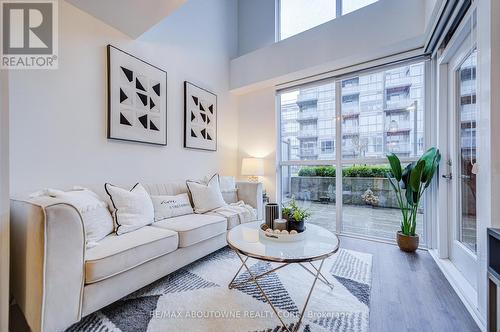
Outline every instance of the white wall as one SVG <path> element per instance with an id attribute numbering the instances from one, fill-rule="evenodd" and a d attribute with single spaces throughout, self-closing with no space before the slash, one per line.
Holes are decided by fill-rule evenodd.
<path id="1" fill-rule="evenodd" d="M 238 54 L 239 56 L 272 44 L 275 42 L 275 0 L 238 0 Z"/>
<path id="2" fill-rule="evenodd" d="M 9 206 L 9 120 L 8 71 L 0 71 L 0 331 L 8 331 L 9 297 Z"/>
<path id="3" fill-rule="evenodd" d="M 98 18 L 102 21 L 124 33 L 134 39 L 138 37 L 183 5 L 188 0 L 149 0 L 145 1 L 129 0 L 64 0 Z"/>
<path id="4" fill-rule="evenodd" d="M 268 89 L 258 90 L 240 97 L 238 102 L 239 116 L 238 141 L 239 142 L 238 165 L 238 173 L 241 174 L 241 160 L 245 157 L 251 157 L 264 158 L 265 174 L 262 178 L 264 188 L 268 193 L 272 202 L 276 202 L 276 128 L 275 105 L 275 93 L 273 88 Z"/>
<path id="5" fill-rule="evenodd" d="M 236 99 L 229 94 L 229 59 L 236 54 L 236 28 L 237 6 L 233 0 L 190 0 L 178 10 L 136 40 L 131 40 L 125 35 L 64 1 L 60 1 L 59 24 L 60 65 L 58 70 L 20 71 L 13 72 L 10 78 L 11 134 L 11 187 L 13 195 L 25 194 L 44 187 L 67 187 L 78 184 L 87 185 L 102 185 L 105 181 L 124 183 L 176 180 L 201 177 L 218 171 L 224 174 L 236 174 L 237 154 L 237 124 Z M 163 147 L 106 140 L 106 46 L 108 42 L 168 71 L 168 147 Z M 187 150 L 183 148 L 183 83 L 185 79 L 215 92 L 218 96 L 218 152 L 210 152 Z"/>
<path id="6" fill-rule="evenodd" d="M 239 57 L 231 61 L 231 88 L 238 93 L 245 93 L 253 89 L 258 89 L 301 78 L 390 55 L 423 46 L 425 25 L 425 2 L 421 0 L 379 0 L 378 2 L 351 13 L 279 42 L 257 50 Z"/>
<path id="7" fill-rule="evenodd" d="M 484 134 L 479 136 L 478 145 L 479 149 L 478 160 L 479 170 L 477 179 L 478 197 L 477 195 L 478 225 L 477 231 L 478 237 L 478 260 L 480 268 L 480 277 L 478 281 L 478 305 L 480 313 L 486 318 L 487 283 L 487 254 L 486 227 L 500 227 L 500 174 L 500 152 L 496 146 L 500 140 L 500 97 L 498 93 L 500 89 L 500 36 L 498 32 L 500 28 L 500 2 L 496 0 L 477 1 L 477 16 L 478 74 L 479 114 L 478 132 Z"/>

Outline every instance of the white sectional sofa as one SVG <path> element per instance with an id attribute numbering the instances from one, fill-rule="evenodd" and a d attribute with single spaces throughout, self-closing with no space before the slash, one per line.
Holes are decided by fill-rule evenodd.
<path id="1" fill-rule="evenodd" d="M 226 231 L 239 223 L 236 215 L 224 217 L 211 214 L 192 214 L 166 219 L 122 235 L 110 234 L 94 247 L 86 250 L 83 221 L 77 209 L 66 202 L 48 197 L 40 197 L 33 199 L 11 199 L 11 292 L 25 316 L 27 323 L 33 331 L 61 331 L 87 315 L 160 278 L 226 245 Z M 236 182 L 237 192 L 224 198 L 228 204 L 235 199 L 242 200 L 256 209 L 258 218 L 262 215 L 262 187 L 260 183 Z M 151 195 L 174 195 L 187 192 L 185 183 L 143 185 Z M 101 187 L 92 189 L 106 201 L 110 202 Z"/>

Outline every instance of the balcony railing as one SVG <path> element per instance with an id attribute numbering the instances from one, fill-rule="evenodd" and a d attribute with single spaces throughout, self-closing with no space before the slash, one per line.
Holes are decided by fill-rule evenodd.
<path id="1" fill-rule="evenodd" d="M 388 152 L 401 153 L 405 154 L 413 152 L 412 151 L 412 145 L 409 143 L 408 143 L 388 142 L 386 146 Z"/>
<path id="2" fill-rule="evenodd" d="M 412 127 L 409 121 L 399 121 L 394 124 L 391 122 L 387 123 L 385 127 L 385 131 L 390 134 L 392 133 L 405 132 L 411 131 Z"/>
<path id="3" fill-rule="evenodd" d="M 317 104 L 318 96 L 318 92 L 316 91 L 317 92 L 299 93 L 299 95 L 297 97 L 297 102 L 296 102 L 298 106 L 312 105 Z"/>
<path id="4" fill-rule="evenodd" d="M 300 158 L 317 158 L 318 156 L 318 149 L 316 148 L 305 148 L 299 150 L 299 154 Z"/>
<path id="5" fill-rule="evenodd" d="M 299 112 L 297 117 L 297 121 L 309 121 L 316 120 L 318 119 L 318 115 L 317 112 Z"/>
<path id="6" fill-rule="evenodd" d="M 344 147 L 342 150 L 342 153 L 344 157 L 355 157 L 359 155 L 359 150 L 355 148 L 348 148 Z"/>
<path id="7" fill-rule="evenodd" d="M 301 132 L 300 130 L 297 136 L 298 139 L 311 139 L 316 138 L 318 137 L 318 133 L 317 131 L 313 131 L 307 130 L 308 131 L 302 130 Z"/>
<path id="8" fill-rule="evenodd" d="M 359 127 L 352 127 L 344 126 L 342 129 L 342 133 L 344 136 L 348 136 L 359 135 Z"/>
<path id="9" fill-rule="evenodd" d="M 410 76 L 398 76 L 400 77 L 391 78 L 387 78 L 385 84 L 386 88 L 402 87 L 406 86 L 410 86 L 412 83 L 412 77 Z"/>
<path id="10" fill-rule="evenodd" d="M 405 111 L 412 107 L 414 105 L 412 100 L 409 98 L 400 98 L 402 99 L 388 100 L 386 102 L 386 106 L 385 110 L 386 112 L 395 111 Z"/>
<path id="11" fill-rule="evenodd" d="M 346 103 L 348 104 L 342 104 L 342 116 L 346 117 L 350 117 L 354 116 L 359 115 L 360 111 L 360 107 L 359 104 L 355 103 L 357 104 Z"/>
<path id="12" fill-rule="evenodd" d="M 343 87 L 342 88 L 342 92 L 344 95 L 347 94 L 352 94 L 359 93 L 360 91 L 360 87 L 358 83 L 358 85 L 354 85 L 355 84 L 351 85 L 347 85 Z"/>

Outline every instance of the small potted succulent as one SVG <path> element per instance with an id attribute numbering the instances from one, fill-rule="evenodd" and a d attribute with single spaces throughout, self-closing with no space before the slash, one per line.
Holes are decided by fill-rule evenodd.
<path id="1" fill-rule="evenodd" d="M 282 207 L 282 217 L 288 221 L 288 230 L 290 231 L 294 230 L 299 233 L 305 231 L 305 222 L 312 214 L 306 209 L 300 208 L 294 198 L 287 205 Z"/>

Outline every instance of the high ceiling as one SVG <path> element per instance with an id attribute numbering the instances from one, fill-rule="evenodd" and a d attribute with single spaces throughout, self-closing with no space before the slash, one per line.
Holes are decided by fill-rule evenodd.
<path id="1" fill-rule="evenodd" d="M 169 15 L 188 0 L 93 0 L 65 0 L 68 2 L 128 35 L 134 39 L 138 37 Z"/>

